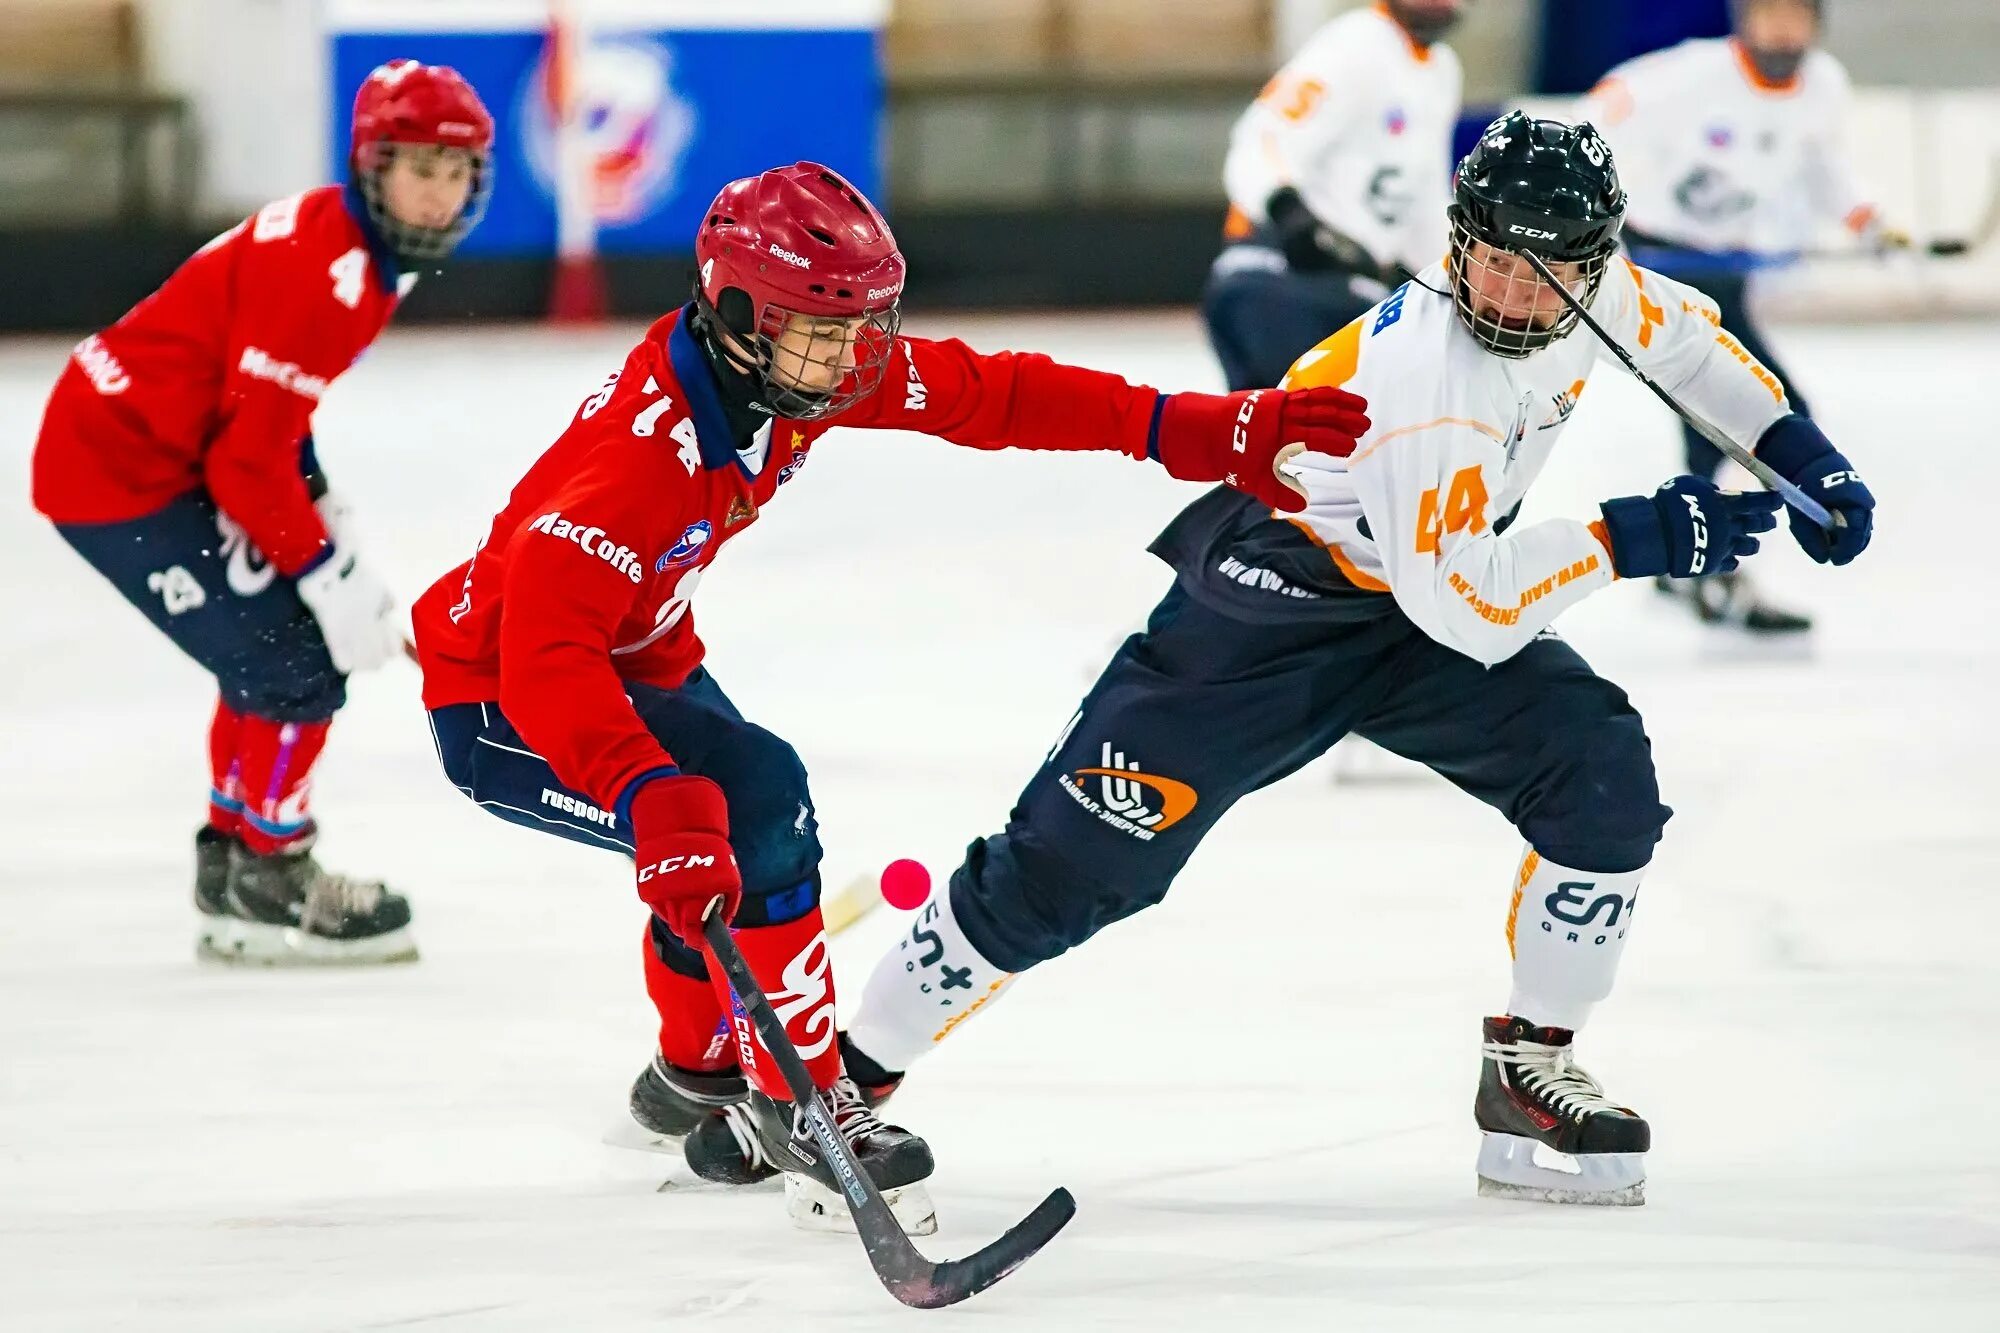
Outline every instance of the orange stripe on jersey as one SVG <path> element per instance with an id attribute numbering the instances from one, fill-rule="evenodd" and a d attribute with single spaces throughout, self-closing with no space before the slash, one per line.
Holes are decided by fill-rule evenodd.
<path id="1" fill-rule="evenodd" d="M 1616 125 L 1627 119 L 1635 108 L 1635 101 L 1629 87 L 1624 80 L 1615 77 L 1602 79 L 1590 92 L 1589 96 L 1601 103 L 1600 125 Z"/>
<path id="2" fill-rule="evenodd" d="M 1780 81 L 1768 80 L 1758 71 L 1739 39 L 1731 36 L 1729 44 L 1739 70 L 1749 85 L 1760 93 L 1783 96 L 1792 96 L 1797 94 L 1803 86 L 1802 74 L 1795 72 L 1790 78 Z"/>
<path id="3" fill-rule="evenodd" d="M 1395 25 L 1413 59 L 1419 63 L 1428 63 L 1432 55 L 1430 46 L 1419 45 L 1409 33 L 1394 16 L 1385 0 L 1378 0 L 1372 7 L 1376 12 Z"/>
<path id="4" fill-rule="evenodd" d="M 1387 593 L 1393 591 L 1388 584 L 1360 570 L 1342 548 L 1326 541 L 1303 520 L 1287 516 L 1285 521 L 1289 522 L 1317 546 L 1326 551 L 1336 566 L 1352 585 L 1359 589 L 1372 592 Z"/>
<path id="5" fill-rule="evenodd" d="M 1362 335 L 1362 320 L 1357 319 L 1298 358 L 1284 377 L 1280 386 L 1286 390 L 1316 387 L 1339 387 L 1345 385 L 1356 372 Z"/>
<path id="6" fill-rule="evenodd" d="M 1456 426 L 1473 429 L 1499 443 L 1504 440 L 1504 433 L 1498 428 L 1488 423 L 1474 419 L 1447 417 L 1394 430 L 1379 437 L 1365 448 L 1352 455 L 1349 460 L 1350 468 L 1383 446 L 1396 439 L 1433 429 Z"/>
<path id="7" fill-rule="evenodd" d="M 1239 208 L 1232 204 L 1228 211 L 1223 224 L 1223 235 L 1226 240 L 1240 240 L 1248 237 L 1254 232 L 1254 225 L 1251 219 Z"/>
<path id="8" fill-rule="evenodd" d="M 1603 520 L 1599 519 L 1588 524 L 1588 529 L 1593 537 L 1602 545 L 1608 562 L 1613 562 L 1613 577 L 1615 582 L 1619 577 L 1615 569 L 1615 560 L 1606 524 Z"/>

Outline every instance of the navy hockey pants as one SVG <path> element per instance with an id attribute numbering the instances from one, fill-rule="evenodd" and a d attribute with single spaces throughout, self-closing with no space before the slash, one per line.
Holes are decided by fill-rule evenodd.
<path id="1" fill-rule="evenodd" d="M 741 872 L 743 899 L 734 923 L 740 926 L 777 924 L 803 917 L 819 901 L 821 846 L 805 768 L 789 742 L 744 719 L 710 674 L 699 668 L 680 688 L 669 690 L 630 681 L 624 686 L 637 714 L 683 772 L 708 777 L 722 788 L 729 812 L 730 842 Z M 634 844 L 624 814 L 599 807 L 592 797 L 564 784 L 492 702 L 438 707 L 430 715 L 438 755 L 447 777 L 467 797 L 508 822 L 632 857 Z M 655 951 L 673 971 L 705 979 L 708 973 L 701 957 L 654 920 Z"/>
<path id="2" fill-rule="evenodd" d="M 240 713 L 281 722 L 325 721 L 345 703 L 345 679 L 333 666 L 317 622 L 298 596 L 294 583 L 269 565 L 236 523 L 223 517 L 206 491 L 194 490 L 140 519 L 98 524 L 56 524 L 57 532 L 184 652 L 217 678 L 223 700 Z"/>
<path id="3" fill-rule="evenodd" d="M 1195 602 L 1177 585 L 1153 612 L 1147 628 L 1121 645 L 1042 767 L 1023 790 L 1003 833 L 974 842 L 950 883 L 954 912 L 973 945 L 996 967 L 1016 972 L 1060 954 L 1109 924 L 1161 900 L 1196 845 L 1237 800 L 1294 772 L 1351 731 L 1432 769 L 1503 814 L 1542 855 L 1568 867 L 1607 872 L 1636 870 L 1648 862 L 1670 811 L 1660 803 L 1647 736 L 1624 692 L 1600 677 L 1564 641 L 1547 634 L 1490 669 L 1430 639 L 1398 613 L 1359 623 L 1255 624 L 1226 616 Z M 1336 859 L 1322 871 L 1337 886 L 1343 873 Z"/>
<path id="4" fill-rule="evenodd" d="M 1202 313 L 1212 345 L 1231 391 L 1277 386 L 1297 358 L 1357 318 L 1387 295 L 1387 288 L 1371 278 L 1344 271 L 1294 273 L 1277 251 L 1255 246 L 1235 246 L 1225 250 L 1213 268 L 1203 292 Z"/>

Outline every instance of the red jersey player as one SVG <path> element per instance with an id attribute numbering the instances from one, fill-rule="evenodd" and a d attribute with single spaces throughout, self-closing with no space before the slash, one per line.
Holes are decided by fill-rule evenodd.
<path id="1" fill-rule="evenodd" d="M 784 1171 L 795 1219 L 847 1218 L 837 1187 L 794 1123 L 783 1085 L 700 946 L 699 915 L 713 897 L 725 898 L 743 952 L 849 1139 L 907 1227 L 926 1227 L 931 1153 L 921 1139 L 876 1120 L 840 1068 L 831 967 L 818 904 L 820 845 L 804 768 L 788 743 L 745 719 L 705 669 L 689 606 L 703 572 L 805 467 L 818 438 L 833 425 L 922 431 L 968 447 L 1122 451 L 1189 480 L 1222 481 L 1290 511 L 1301 499 L 1276 466 L 1297 449 L 1344 455 L 1367 425 L 1359 400 L 1342 391 L 1167 394 L 1026 353 L 978 354 L 962 344 L 898 336 L 904 262 L 880 213 L 842 177 L 805 162 L 730 183 L 714 201 L 695 239 L 700 276 L 692 303 L 658 320 L 515 489 L 473 558 L 438 580 L 413 609 L 437 751 L 453 784 L 501 818 L 635 857 L 638 895 L 653 911 L 644 952 L 646 982 L 661 1021 L 655 1057 L 632 1088 L 633 1115 L 662 1142 L 683 1139 L 689 1164 L 710 1178 L 744 1182 Z"/>
<path id="2" fill-rule="evenodd" d="M 376 667 L 401 650 L 402 632 L 390 592 L 357 555 L 344 508 L 319 477 L 309 427 L 320 395 L 379 335 L 420 266 L 441 260 L 478 221 L 489 193 L 492 120 L 473 89 L 452 69 L 398 60 L 375 69 L 358 92 L 353 115 L 349 185 L 320 187 L 270 204 L 208 244 L 115 325 L 79 343 L 50 396 L 33 458 L 33 501 L 65 539 L 182 649 L 217 677 L 220 694 L 211 724 L 209 821 L 196 835 L 196 903 L 202 922 L 198 951 L 212 957 L 273 963 L 398 961 L 415 957 L 407 901 L 378 884 L 324 872 L 315 862 L 307 783 L 351 673 Z"/>

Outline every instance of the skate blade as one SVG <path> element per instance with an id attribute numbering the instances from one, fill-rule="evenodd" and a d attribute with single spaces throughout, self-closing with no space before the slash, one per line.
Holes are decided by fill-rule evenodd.
<path id="1" fill-rule="evenodd" d="M 628 1116 L 606 1130 L 601 1139 L 602 1144 L 623 1149 L 660 1153 L 678 1156 L 682 1154 L 686 1133 L 668 1134 L 648 1129 Z"/>
<path id="2" fill-rule="evenodd" d="M 1485 1132 L 1477 1164 L 1479 1196 L 1572 1205 L 1639 1206 L 1645 1202 L 1644 1153 L 1618 1153 L 1564 1154 L 1530 1138 Z"/>
<path id="3" fill-rule="evenodd" d="M 354 940 L 330 940 L 290 926 L 279 926 L 230 918 L 220 923 L 205 923 L 197 939 L 196 954 L 202 960 L 227 964 L 276 967 L 365 966 L 417 962 L 419 955 L 414 936 L 406 926 L 373 938 Z"/>
<path id="4" fill-rule="evenodd" d="M 855 1234 L 856 1228 L 844 1198 L 811 1179 L 788 1172 L 784 1177 L 787 1214 L 799 1229 L 827 1233 Z M 939 1230 L 935 1208 L 925 1184 L 918 1182 L 907 1186 L 883 1191 L 883 1199 L 907 1236 L 928 1236 Z"/>

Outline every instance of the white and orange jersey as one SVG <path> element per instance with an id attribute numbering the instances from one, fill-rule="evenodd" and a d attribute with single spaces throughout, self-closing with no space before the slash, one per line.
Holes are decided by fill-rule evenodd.
<path id="1" fill-rule="evenodd" d="M 1421 49 L 1382 7 L 1347 12 L 1323 26 L 1275 75 L 1233 128 L 1224 171 L 1234 235 L 1267 221 L 1266 204 L 1277 188 L 1292 186 L 1318 220 L 1346 234 L 1382 263 L 1401 261 L 1414 270 L 1436 260 L 1445 250 L 1453 129 L 1461 108 L 1462 72 L 1458 57 L 1442 42 Z"/>
<path id="2" fill-rule="evenodd" d="M 1348 459 L 1305 453 L 1292 470 L 1308 490 L 1309 506 L 1290 520 L 1325 549 L 1348 581 L 1361 589 L 1392 593 L 1400 610 L 1433 639 L 1489 665 L 1508 659 L 1569 606 L 1614 579 L 1599 517 L 1551 519 L 1497 531 L 1540 474 L 1599 360 L 1614 358 L 1584 327 L 1522 360 L 1492 356 L 1462 325 L 1449 294 L 1447 268 L 1439 263 L 1298 360 L 1283 387 L 1342 385 L 1366 397 L 1372 425 Z M 1651 377 L 1730 436 L 1753 443 L 1790 408 L 1780 382 L 1719 326 L 1716 308 L 1701 292 L 1622 261 L 1613 261 L 1590 310 Z"/>
<path id="3" fill-rule="evenodd" d="M 1812 51 L 1792 80 L 1779 85 L 1764 81 L 1734 39 L 1694 40 L 1629 61 L 1610 72 L 1587 99 L 1579 115 L 1595 124 L 1610 143 L 1630 201 L 1628 223 L 1636 232 L 1704 251 L 1784 254 L 1806 249 L 1824 220 L 1839 219 L 1858 235 L 1875 226 L 1875 213 L 1849 171 L 1843 129 L 1852 102 L 1848 76 L 1837 58 L 1823 51 Z"/>

